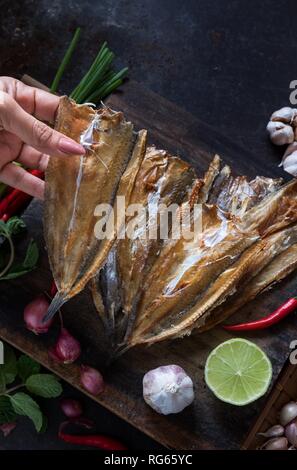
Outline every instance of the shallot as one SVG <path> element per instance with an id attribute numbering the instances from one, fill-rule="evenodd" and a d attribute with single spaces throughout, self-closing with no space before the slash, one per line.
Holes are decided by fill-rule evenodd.
<path id="1" fill-rule="evenodd" d="M 93 395 L 97 395 L 102 392 L 103 392 L 104 388 L 104 381 L 102 376 L 100 372 L 97 370 L 89 366 L 83 365 L 81 366 L 80 381 L 82 385 L 85 389 L 87 391 L 91 394 Z"/>
<path id="2" fill-rule="evenodd" d="M 83 411 L 81 405 L 79 401 L 74 399 L 69 399 L 65 398 L 60 401 L 61 408 L 64 414 L 69 418 L 77 418 L 81 416 Z"/>
<path id="3" fill-rule="evenodd" d="M 62 327 L 60 334 L 57 341 L 55 345 L 49 352 L 50 357 L 55 360 L 59 362 L 63 362 L 65 364 L 69 363 L 73 363 L 79 357 L 81 353 L 81 347 L 79 341 L 74 338 L 69 332 L 66 328 Z"/>
<path id="4" fill-rule="evenodd" d="M 51 319 L 44 323 L 43 320 L 44 316 L 47 311 L 49 307 L 49 303 L 46 297 L 42 294 L 33 300 L 25 307 L 23 315 L 24 319 L 27 329 L 28 329 L 36 334 L 46 333 L 51 325 L 53 320 Z"/>
<path id="5" fill-rule="evenodd" d="M 15 428 L 17 424 L 14 422 L 8 422 L 10 423 L 5 423 L 1 425 L 0 424 L 0 429 L 5 437 L 7 437 Z"/>

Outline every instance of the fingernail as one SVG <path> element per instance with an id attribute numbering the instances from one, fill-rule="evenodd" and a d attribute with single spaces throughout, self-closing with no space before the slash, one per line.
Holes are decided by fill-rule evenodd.
<path id="1" fill-rule="evenodd" d="M 85 154 L 85 150 L 83 146 L 69 139 L 65 138 L 61 138 L 59 141 L 58 146 L 61 151 L 68 154 L 74 154 L 81 155 Z"/>

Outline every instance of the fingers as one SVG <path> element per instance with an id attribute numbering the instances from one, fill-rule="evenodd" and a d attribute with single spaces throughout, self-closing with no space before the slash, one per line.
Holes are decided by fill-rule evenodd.
<path id="1" fill-rule="evenodd" d="M 25 143 L 35 148 L 40 152 L 50 155 L 63 156 L 67 154 L 76 154 L 81 155 L 85 153 L 84 149 L 81 145 L 66 137 L 62 134 L 52 129 L 29 114 L 8 94 L 0 91 L 0 124 L 8 131 L 17 135 Z"/>
<path id="2" fill-rule="evenodd" d="M 0 135 L 0 169 L 8 163 L 14 161 L 20 163 L 26 167 L 32 169 L 37 169 L 44 172 L 47 166 L 48 162 L 49 156 L 40 152 L 27 144 L 23 144 L 14 134 L 9 133 L 6 131 L 2 131 Z"/>
<path id="3" fill-rule="evenodd" d="M 2 131 L 0 135 L 0 169 L 10 162 L 13 161 L 20 163 L 26 167 L 32 169 L 37 169 L 44 172 L 47 166 L 49 157 L 30 146 L 26 144 L 22 144 L 21 140 L 17 138 L 14 134 L 9 133 L 6 131 Z"/>
<path id="4" fill-rule="evenodd" d="M 54 121 L 60 98 L 54 94 L 32 87 L 26 85 L 20 81 L 10 77 L 0 77 L 0 89 L 8 94 L 16 100 L 17 102 L 27 113 L 32 114 L 38 119 L 50 122 L 54 122 Z"/>
<path id="5" fill-rule="evenodd" d="M 8 164 L 4 166 L 0 172 L 0 180 L 6 184 L 13 187 L 21 190 L 30 195 L 39 199 L 44 199 L 44 181 L 32 175 L 22 168 L 12 163 L 8 163 Z"/>
<path id="6" fill-rule="evenodd" d="M 28 145 L 24 144 L 20 153 L 18 157 L 15 161 L 19 162 L 20 163 L 26 167 L 30 169 L 35 169 L 39 170 L 43 172 L 45 171 L 48 164 L 49 156 L 40 152 L 37 150 Z"/>

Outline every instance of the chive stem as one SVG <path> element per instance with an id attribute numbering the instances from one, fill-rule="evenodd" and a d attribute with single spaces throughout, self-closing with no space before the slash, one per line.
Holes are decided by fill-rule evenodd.
<path id="1" fill-rule="evenodd" d="M 128 68 L 124 68 L 119 72 L 115 74 L 114 71 L 112 76 L 107 80 L 101 84 L 101 86 L 90 95 L 87 97 L 86 101 L 91 102 L 97 101 L 105 97 L 109 94 L 115 89 L 122 84 L 124 76 L 125 76 L 128 70 Z"/>
<path id="2" fill-rule="evenodd" d="M 75 48 L 78 42 L 80 36 L 81 30 L 80 28 L 77 28 L 72 39 L 70 44 L 58 69 L 50 89 L 51 92 L 54 93 L 57 91 L 60 81 L 65 70 L 70 61 Z"/>
<path id="3" fill-rule="evenodd" d="M 95 72 L 96 68 L 105 56 L 108 51 L 107 44 L 108 43 L 104 42 L 100 49 L 100 50 L 95 59 L 91 65 L 88 71 L 84 76 L 76 87 L 72 92 L 70 95 L 71 98 L 75 99 L 80 90 L 85 86 L 92 75 Z"/>

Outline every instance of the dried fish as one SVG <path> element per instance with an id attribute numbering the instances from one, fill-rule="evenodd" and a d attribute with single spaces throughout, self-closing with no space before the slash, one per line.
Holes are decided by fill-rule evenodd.
<path id="1" fill-rule="evenodd" d="M 132 124 L 125 121 L 122 113 L 113 111 L 105 107 L 96 111 L 87 106 L 79 106 L 66 97 L 61 100 L 55 128 L 85 145 L 87 150 L 85 156 L 74 155 L 65 157 L 51 157 L 46 173 L 46 185 L 44 215 L 44 229 L 50 264 L 58 291 L 50 306 L 47 317 L 51 317 L 66 301 L 81 291 L 102 265 L 115 240 L 115 231 L 109 239 L 99 240 L 95 237 L 94 229 L 97 220 L 94 214 L 96 207 L 100 204 L 113 204 L 116 196 L 128 195 L 144 155 L 146 138 L 146 132 L 134 133 Z"/>
<path id="2" fill-rule="evenodd" d="M 110 338 L 114 349 L 122 350 L 140 344 L 149 344 L 190 334 L 193 329 L 202 332 L 214 326 L 236 312 L 241 306 L 297 268 L 297 179 L 283 185 L 282 179 L 258 177 L 250 181 L 244 176 L 233 176 L 229 166 L 222 167 L 220 157 L 216 155 L 203 179 L 199 179 L 190 165 L 162 150 L 146 146 L 146 131 L 134 132 L 132 124 L 125 121 L 123 115 L 106 107 L 96 111 L 87 106 L 79 106 L 64 97 L 60 106 L 56 128 L 84 145 L 87 150 L 86 156 L 75 155 L 63 158 L 51 158 L 47 171 L 44 219 L 45 235 L 50 262 L 58 292 L 49 309 L 48 318 L 66 301 L 78 293 L 89 283 L 95 306 Z M 115 228 L 108 239 L 98 240 L 94 233 L 96 221 L 95 207 L 105 203 L 113 207 L 121 235 L 126 227 L 126 236 L 118 238 Z M 194 232 L 196 221 L 200 222 L 198 235 L 188 239 L 183 232 L 174 238 L 174 223 L 169 221 L 166 237 L 160 211 L 161 206 L 169 208 L 176 203 L 175 215 L 180 217 L 182 229 L 186 226 L 182 216 L 186 214 L 190 229 Z M 125 214 L 117 213 L 115 198 L 120 195 L 125 196 Z M 136 220 L 132 209 L 135 204 L 144 208 Z M 197 203 L 201 212 L 195 212 Z M 133 236 L 127 236 L 130 229 Z"/>
<path id="3" fill-rule="evenodd" d="M 113 333 L 115 325 L 115 317 L 119 318 L 117 324 L 120 328 L 120 336 L 127 336 L 133 326 L 138 303 L 142 290 L 143 281 L 156 258 L 163 242 L 159 237 L 149 237 L 158 233 L 160 226 L 160 220 L 157 216 L 159 207 L 163 204 L 168 207 L 172 204 L 179 204 L 192 192 L 192 188 L 198 184 L 195 172 L 188 164 L 162 150 L 158 150 L 154 147 L 149 147 L 146 153 L 132 190 L 129 204 L 141 204 L 145 210 L 143 219 L 138 220 L 137 237 L 130 238 L 126 237 L 118 242 L 108 257 L 106 263 L 99 276 L 92 281 L 92 289 L 94 300 L 98 304 L 99 295 L 105 307 L 106 311 L 105 319 L 109 317 L 108 326 L 109 333 Z M 127 218 L 127 225 L 133 217 Z"/>
<path id="4" fill-rule="evenodd" d="M 237 287 L 248 274 L 250 268 L 254 273 L 255 261 L 258 253 L 262 266 L 269 257 L 261 256 L 270 247 L 271 255 L 275 255 L 277 238 L 271 238 L 269 245 L 269 236 L 293 223 L 297 218 L 297 183 L 295 180 L 277 190 L 279 183 L 271 185 L 271 181 L 266 181 L 266 189 L 259 198 L 265 195 L 263 200 L 249 209 L 244 199 L 234 207 L 230 197 L 229 210 L 235 210 L 230 219 L 224 218 L 218 206 L 207 207 L 201 220 L 205 221 L 205 215 L 210 214 L 210 222 L 206 223 L 202 233 L 202 243 L 179 241 L 163 254 L 161 253 L 146 282 L 134 329 L 129 341 L 134 345 L 140 343 L 152 343 L 161 340 L 189 334 L 196 325 L 199 319 L 206 315 L 211 317 L 212 310 L 227 300 L 236 291 Z M 287 233 L 283 232 L 279 235 L 284 242 L 283 249 L 286 248 Z M 240 213 L 241 219 L 233 216 Z M 211 243 L 204 243 L 211 238 Z M 244 206 L 245 212 L 241 214 Z"/>

